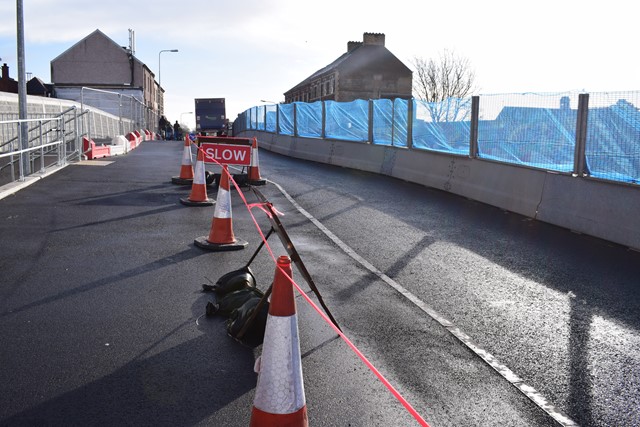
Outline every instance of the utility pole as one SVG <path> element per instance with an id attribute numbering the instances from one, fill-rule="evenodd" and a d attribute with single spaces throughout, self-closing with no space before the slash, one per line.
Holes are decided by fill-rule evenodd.
<path id="1" fill-rule="evenodd" d="M 24 37 L 23 4 L 23 0 L 17 0 L 17 45 L 18 67 L 18 85 L 19 107 L 19 119 L 22 120 L 27 120 L 27 97 L 25 60 Z M 31 173 L 30 168 L 30 152 L 24 152 L 20 155 L 21 163 L 21 178 Z M 29 148 L 28 133 L 28 123 L 24 121 L 20 125 L 20 132 L 21 150 L 25 150 Z"/>

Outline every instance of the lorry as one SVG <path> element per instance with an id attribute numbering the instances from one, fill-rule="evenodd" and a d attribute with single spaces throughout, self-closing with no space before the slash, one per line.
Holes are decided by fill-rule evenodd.
<path id="1" fill-rule="evenodd" d="M 227 133 L 228 121 L 226 117 L 225 102 L 225 98 L 201 98 L 195 100 L 196 132 L 202 135 L 219 135 Z"/>

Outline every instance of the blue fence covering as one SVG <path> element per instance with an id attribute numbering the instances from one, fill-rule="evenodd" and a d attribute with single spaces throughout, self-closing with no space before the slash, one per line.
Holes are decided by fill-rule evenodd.
<path id="1" fill-rule="evenodd" d="M 265 106 L 258 106 L 254 108 L 256 109 L 256 111 L 255 116 L 256 114 L 256 129 L 259 130 L 265 130 Z"/>
<path id="2" fill-rule="evenodd" d="M 277 123 L 277 105 L 265 105 L 265 131 L 275 133 L 277 128 L 276 129 Z"/>
<path id="3" fill-rule="evenodd" d="M 483 95 L 479 97 L 477 116 L 477 139 L 471 140 L 472 119 L 471 98 L 446 100 L 442 102 L 430 103 L 418 100 L 386 99 L 339 102 L 331 101 L 260 106 L 246 110 L 236 122 L 237 126 L 288 135 L 318 138 L 326 138 L 433 151 L 463 156 L 475 155 L 479 158 L 566 173 L 584 173 L 590 177 L 635 184 L 640 184 L 640 106 L 640 92 L 588 94 L 588 107 L 577 92 L 566 92 L 550 94 L 533 93 L 517 94 Z M 580 138 L 584 143 L 584 171 L 577 171 L 576 153 L 581 153 L 581 146 L 576 147 L 579 109 L 587 112 L 586 138 Z"/>
<path id="4" fill-rule="evenodd" d="M 413 137 L 412 146 L 418 149 L 426 149 L 448 153 L 463 154 L 468 154 L 470 142 L 471 98 L 463 99 L 452 98 L 441 102 L 429 102 L 417 100 L 413 101 L 414 118 L 412 130 Z"/>
<path id="5" fill-rule="evenodd" d="M 326 118 L 325 129 L 325 134 L 327 138 L 344 140 L 362 142 L 368 141 L 369 115 L 369 103 L 365 100 L 356 100 L 351 102 L 345 102 L 325 101 Z"/>
<path id="6" fill-rule="evenodd" d="M 278 118 L 279 124 L 279 133 L 285 135 L 294 135 L 294 104 L 278 104 L 279 112 Z"/>
<path id="7" fill-rule="evenodd" d="M 640 180 L 640 112 L 637 107 L 640 96 L 636 91 L 632 93 L 603 93 L 590 95 L 588 117 L 586 151 L 585 155 L 588 172 L 591 176 L 606 179 L 638 184 Z"/>
<path id="8" fill-rule="evenodd" d="M 399 99 L 392 100 L 386 99 L 372 100 L 373 108 L 373 144 L 403 147 L 407 147 L 408 131 L 408 104 L 410 101 Z"/>
<path id="9" fill-rule="evenodd" d="M 572 103 L 577 107 L 578 94 L 514 94 L 488 96 L 484 98 L 480 108 L 480 119 L 478 125 L 478 157 L 562 172 L 572 172 L 574 165 L 574 153 L 575 149 L 577 109 L 570 108 Z"/>
<path id="10" fill-rule="evenodd" d="M 318 101 L 313 103 L 303 103 L 301 102 L 295 103 L 296 107 L 296 115 L 298 135 L 308 137 L 322 137 L 322 102 Z"/>

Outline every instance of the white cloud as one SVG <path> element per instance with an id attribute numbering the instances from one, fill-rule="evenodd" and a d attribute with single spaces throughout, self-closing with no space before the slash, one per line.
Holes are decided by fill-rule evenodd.
<path id="1" fill-rule="evenodd" d="M 297 0 L 190 0 L 183 2 L 164 0 L 114 0 L 100 3 L 77 0 L 24 0 L 27 65 L 29 70 L 45 80 L 49 80 L 49 61 L 97 28 L 121 45 L 128 44 L 128 28 L 135 29 L 137 42 L 136 56 L 157 73 L 159 50 L 178 48 L 180 53 L 162 55 L 162 82 L 167 92 L 167 112 L 174 116 L 193 109 L 193 98 L 226 96 L 231 117 L 264 99 L 282 100 L 282 93 L 345 52 L 347 40 L 360 40 L 364 32 L 386 33 L 386 46 L 407 65 L 414 56 L 436 57 L 445 47 L 469 58 L 476 71 L 478 84 L 484 93 L 575 90 L 639 90 L 640 61 L 635 56 L 635 15 L 628 0 L 610 0 L 606 4 L 569 0 L 542 0 L 526 3 L 503 0 L 440 2 L 405 0 L 328 0 L 315 4 Z M 15 68 L 15 2 L 5 1 L 0 4 L 0 56 Z"/>

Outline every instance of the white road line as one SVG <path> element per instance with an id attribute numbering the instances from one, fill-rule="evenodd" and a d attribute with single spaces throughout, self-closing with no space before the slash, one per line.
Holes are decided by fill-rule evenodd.
<path id="1" fill-rule="evenodd" d="M 491 354 L 480 347 L 467 335 L 451 322 L 426 304 L 415 295 L 378 269 L 357 253 L 328 229 L 319 221 L 303 208 L 278 184 L 268 179 L 269 183 L 273 184 L 298 211 L 308 219 L 334 243 L 348 255 L 391 287 L 401 294 L 446 329 L 455 337 L 510 383 L 526 396 L 536 405 L 548 414 L 560 425 L 566 427 L 575 427 L 579 425 L 564 414 L 532 387 L 528 385 L 511 370 L 506 366 L 502 364 Z"/>

